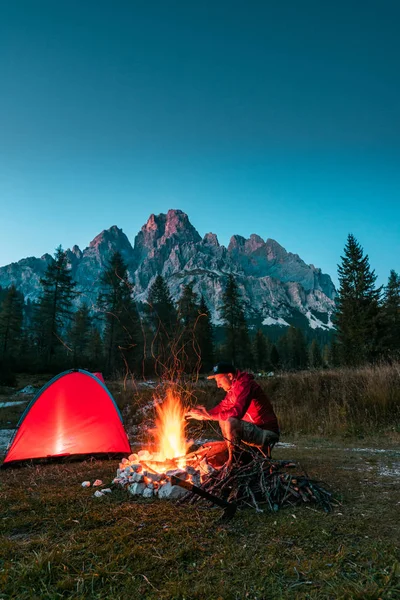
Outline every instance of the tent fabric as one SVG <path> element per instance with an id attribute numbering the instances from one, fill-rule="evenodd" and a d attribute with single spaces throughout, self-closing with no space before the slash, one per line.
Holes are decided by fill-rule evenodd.
<path id="1" fill-rule="evenodd" d="M 43 387 L 29 405 L 21 418 L 3 464 L 15 461 L 59 457 L 70 455 L 89 455 L 107 453 L 130 453 L 130 447 L 119 410 L 106 386 L 100 379 L 99 374 L 95 375 L 83 370 L 62 372 Z"/>
<path id="2" fill-rule="evenodd" d="M 103 383 L 105 383 L 103 376 L 101 372 L 93 372 L 95 373 L 91 373 L 95 376 Z"/>

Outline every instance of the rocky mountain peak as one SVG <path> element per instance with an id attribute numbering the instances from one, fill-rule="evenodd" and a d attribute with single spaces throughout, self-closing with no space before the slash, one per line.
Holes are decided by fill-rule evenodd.
<path id="1" fill-rule="evenodd" d="M 249 239 L 247 241 L 246 239 L 245 247 L 246 251 L 250 253 L 256 252 L 259 249 L 264 247 L 265 246 L 265 242 L 264 241 L 259 235 L 255 234 L 251 234 Z"/>
<path id="2" fill-rule="evenodd" d="M 114 225 L 108 229 L 104 230 L 91 241 L 88 249 L 84 253 L 88 250 L 99 252 L 107 249 L 114 251 L 123 251 L 125 250 L 132 251 L 132 247 L 128 239 L 123 230 Z"/>
<path id="3" fill-rule="evenodd" d="M 196 243 L 201 240 L 200 235 L 190 222 L 188 217 L 183 211 L 175 209 L 170 209 L 167 214 L 151 215 L 146 223 L 136 237 L 134 246 L 135 250 L 142 257 L 147 255 L 150 251 L 166 246 L 170 246 L 174 243 L 185 243 L 189 242 Z"/>
<path id="4" fill-rule="evenodd" d="M 82 252 L 79 247 L 80 246 L 74 245 L 71 250 L 71 253 L 75 255 L 78 259 L 82 258 Z"/>
<path id="5" fill-rule="evenodd" d="M 285 260 L 288 254 L 286 250 L 279 243 L 274 240 L 269 238 L 267 239 L 265 244 L 266 248 L 266 252 L 268 261 L 274 261 L 281 262 Z"/>
<path id="6" fill-rule="evenodd" d="M 207 245 L 219 247 L 220 245 L 216 234 L 210 232 L 205 234 L 203 239 L 203 243 Z"/>
<path id="7" fill-rule="evenodd" d="M 233 235 L 230 240 L 230 242 L 228 246 L 228 252 L 237 251 L 244 249 L 246 241 L 246 240 L 247 239 L 240 235 Z"/>
<path id="8" fill-rule="evenodd" d="M 123 233 L 121 229 L 114 225 L 108 229 L 103 231 L 99 234 L 90 242 L 89 247 L 92 248 L 98 248 L 100 245 L 107 244 L 112 241 L 118 240 L 119 235 Z"/>

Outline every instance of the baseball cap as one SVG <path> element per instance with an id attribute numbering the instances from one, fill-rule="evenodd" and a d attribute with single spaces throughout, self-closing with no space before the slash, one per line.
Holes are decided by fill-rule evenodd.
<path id="1" fill-rule="evenodd" d="M 213 367 L 212 374 L 207 377 L 207 379 L 211 379 L 220 374 L 236 373 L 237 369 L 234 367 L 232 363 L 226 362 L 219 362 Z"/>

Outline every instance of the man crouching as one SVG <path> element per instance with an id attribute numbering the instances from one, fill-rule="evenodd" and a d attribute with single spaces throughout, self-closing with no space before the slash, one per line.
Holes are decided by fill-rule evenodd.
<path id="1" fill-rule="evenodd" d="M 238 371 L 232 364 L 225 362 L 220 362 L 214 368 L 208 379 L 215 379 L 218 388 L 224 389 L 227 393 L 224 399 L 215 407 L 208 411 L 202 406 L 198 406 L 188 411 L 186 417 L 201 420 L 218 420 L 222 434 L 227 442 L 229 459 L 225 467 L 232 465 L 234 447 L 241 442 L 257 447 L 266 452 L 268 448 L 276 443 L 279 439 L 279 425 L 270 400 L 262 389 L 254 380 L 253 374 Z"/>

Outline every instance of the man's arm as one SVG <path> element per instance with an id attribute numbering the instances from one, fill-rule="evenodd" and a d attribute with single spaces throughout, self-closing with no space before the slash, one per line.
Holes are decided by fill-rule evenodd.
<path id="1" fill-rule="evenodd" d="M 206 420 L 218 420 L 218 416 L 206 410 L 204 406 L 200 405 L 198 406 L 193 408 L 188 411 L 187 412 L 185 416 L 187 419 Z"/>

